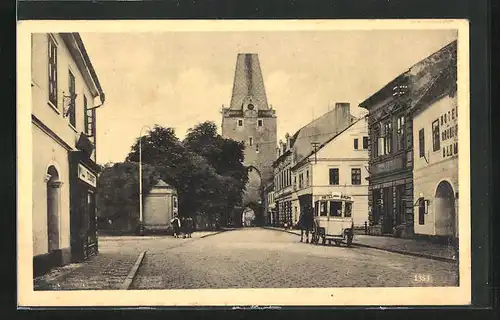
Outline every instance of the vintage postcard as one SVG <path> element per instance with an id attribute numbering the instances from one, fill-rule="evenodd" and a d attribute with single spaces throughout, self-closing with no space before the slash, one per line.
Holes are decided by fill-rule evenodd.
<path id="1" fill-rule="evenodd" d="M 179 21 L 19 21 L 18 26 L 18 303 L 20 307 L 57 306 L 244 306 L 273 307 L 299 305 L 314 306 L 469 305 L 471 300 L 469 125 L 469 26 L 467 20 L 355 20 Z"/>

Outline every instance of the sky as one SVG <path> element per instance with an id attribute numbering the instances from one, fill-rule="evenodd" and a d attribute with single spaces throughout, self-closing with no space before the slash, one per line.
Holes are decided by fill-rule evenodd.
<path id="1" fill-rule="evenodd" d="M 287 132 L 292 134 L 314 119 L 329 111 L 331 104 L 337 102 L 347 102 L 351 104 L 351 114 L 358 116 L 367 111 L 356 106 L 416 63 L 458 38 L 456 30 L 339 30 L 335 31 L 261 31 L 233 32 L 221 31 L 199 32 L 189 31 L 146 33 L 80 33 L 106 96 L 106 104 L 97 110 L 97 163 L 122 162 L 144 126 L 160 125 L 174 128 L 178 137 L 182 139 L 190 127 L 207 120 L 215 122 L 220 130 L 222 105 L 229 106 L 237 53 L 258 53 L 268 101 L 276 111 L 278 128 L 278 140 L 283 138 Z"/>

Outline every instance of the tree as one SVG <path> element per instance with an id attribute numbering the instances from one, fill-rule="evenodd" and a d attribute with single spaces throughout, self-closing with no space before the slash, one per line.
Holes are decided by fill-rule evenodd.
<path id="1" fill-rule="evenodd" d="M 110 220 L 114 222 L 113 225 L 118 226 L 119 229 L 130 231 L 134 230 L 139 219 L 139 183 L 138 164 L 133 162 L 127 162 L 123 163 L 117 163 L 111 166 L 105 166 L 98 179 L 97 198 L 96 202 L 99 219 L 105 222 Z M 154 167 L 146 164 L 142 166 L 143 174 L 143 197 L 148 194 L 154 184 L 157 183 L 159 176 Z"/>

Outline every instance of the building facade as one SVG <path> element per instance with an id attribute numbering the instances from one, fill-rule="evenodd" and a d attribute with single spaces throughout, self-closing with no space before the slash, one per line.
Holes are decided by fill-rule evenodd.
<path id="1" fill-rule="evenodd" d="M 359 106 L 369 111 L 369 123 L 370 141 L 369 152 L 370 156 L 369 199 L 371 232 L 378 234 L 390 234 L 403 237 L 412 237 L 414 233 L 414 188 L 413 173 L 414 147 L 412 110 L 424 95 L 440 73 L 446 61 L 441 50 L 414 65 L 407 71 L 396 78 L 362 103 Z"/>
<path id="2" fill-rule="evenodd" d="M 264 189 L 264 204 L 265 220 L 265 224 L 268 225 L 274 225 L 277 220 L 275 206 L 275 205 L 274 182 L 270 182 Z"/>
<path id="3" fill-rule="evenodd" d="M 287 134 L 284 141 L 280 141 L 278 148 L 278 157 L 274 163 L 274 180 L 276 207 L 278 221 L 277 224 L 283 226 L 296 226 L 300 217 L 301 207 L 307 202 L 304 197 L 307 192 L 305 189 L 312 187 L 313 175 L 312 168 L 298 167 L 298 163 L 305 166 L 311 166 L 310 163 L 304 164 L 305 159 L 309 159 L 310 156 L 315 155 L 318 148 L 331 141 L 353 123 L 355 119 L 350 112 L 350 103 L 335 103 L 333 109 L 299 129 L 293 136 Z M 327 159 L 324 163 L 331 161 L 331 159 Z M 298 168 L 302 172 L 297 172 Z M 361 145 L 360 141 L 357 142 Z"/>
<path id="4" fill-rule="evenodd" d="M 238 54 L 237 59 L 230 108 L 222 108 L 222 137 L 242 142 L 245 146 L 244 155 L 244 164 L 248 169 L 249 180 L 246 187 L 241 208 L 234 213 L 240 217 L 234 217 L 232 221 L 241 221 L 241 215 L 246 207 L 251 207 L 257 215 L 262 215 L 263 209 L 263 186 L 273 180 L 273 162 L 276 158 L 276 147 L 277 139 L 276 116 L 275 111 L 268 104 L 259 60 L 257 54 L 244 53 Z"/>
<path id="5" fill-rule="evenodd" d="M 458 112 L 456 76 L 456 47 L 453 43 L 450 47 L 449 64 L 444 68 L 439 77 L 427 91 L 425 95 L 413 109 L 413 145 L 415 146 L 413 171 L 415 199 L 414 214 L 414 226 L 415 234 L 458 238 L 458 189 L 459 185 L 458 172 Z"/>
<path id="6" fill-rule="evenodd" d="M 42 273 L 55 266 L 62 265 L 72 261 L 80 261 L 97 252 L 95 192 L 99 167 L 96 163 L 96 109 L 104 103 L 104 94 L 82 40 L 78 33 L 51 34 L 33 33 L 31 39 L 32 138 L 33 148 L 33 258 L 35 276 Z"/>
<path id="7" fill-rule="evenodd" d="M 314 208 L 314 199 L 336 193 L 340 193 L 351 196 L 354 201 L 352 211 L 354 226 L 363 226 L 368 220 L 368 169 L 368 131 L 367 118 L 363 117 L 354 122 L 327 142 L 321 145 L 309 155 L 292 167 L 293 189 L 297 199 L 294 204 L 294 218 L 296 223 L 301 213 L 309 206 Z"/>
<path id="8" fill-rule="evenodd" d="M 161 180 L 159 180 L 157 184 L 154 185 L 149 193 L 144 200 L 144 229 L 147 231 L 168 231 L 171 227 L 171 221 L 175 215 L 177 215 L 179 210 L 178 205 L 178 198 L 177 191 L 175 188 Z"/>
<path id="9" fill-rule="evenodd" d="M 293 225 L 292 203 L 293 199 L 292 180 L 291 175 L 292 153 L 291 149 L 293 141 L 287 133 L 285 142 L 280 140 L 278 151 L 278 157 L 273 165 L 274 169 L 274 173 L 275 203 L 277 215 L 277 219 L 276 224 L 279 226 L 289 227 Z"/>

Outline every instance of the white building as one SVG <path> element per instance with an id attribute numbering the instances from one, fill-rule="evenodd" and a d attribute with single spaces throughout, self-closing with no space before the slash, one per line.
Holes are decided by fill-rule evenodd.
<path id="1" fill-rule="evenodd" d="M 78 33 L 51 34 L 33 33 L 31 39 L 31 84 L 32 94 L 33 194 L 33 239 L 34 275 L 42 273 L 54 266 L 65 264 L 71 260 L 79 261 L 97 252 L 97 244 L 95 216 L 95 190 L 99 168 L 96 164 L 96 108 L 104 103 L 104 95 L 93 67 Z"/>
<path id="2" fill-rule="evenodd" d="M 318 196 L 329 195 L 333 192 L 339 192 L 353 197 L 353 218 L 355 226 L 363 226 L 368 219 L 368 183 L 366 179 L 368 175 L 368 132 L 367 119 L 364 117 L 353 122 L 346 128 L 320 145 L 302 160 L 292 165 L 293 189 L 297 200 L 293 202 L 294 220 L 298 221 L 302 209 L 309 205 L 313 206 L 313 199 Z"/>
<path id="3" fill-rule="evenodd" d="M 413 111 L 413 124 L 414 166 L 413 170 L 415 203 L 414 210 L 414 229 L 416 234 L 452 237 L 458 237 L 458 188 L 459 184 L 458 175 L 458 107 L 456 93 L 456 41 L 442 50 L 451 53 L 447 58 L 448 64 L 443 67 L 438 77 L 430 86 Z"/>

